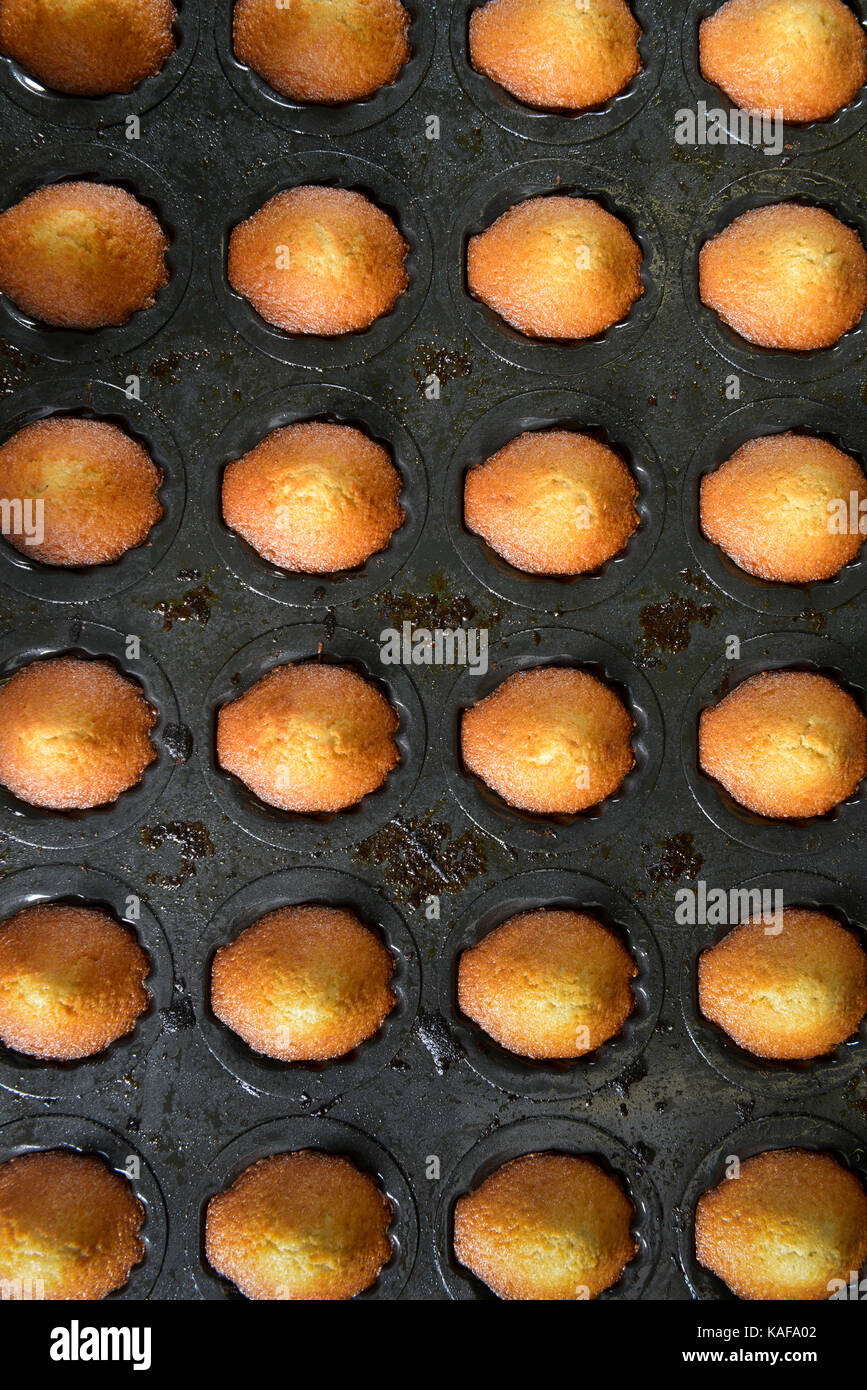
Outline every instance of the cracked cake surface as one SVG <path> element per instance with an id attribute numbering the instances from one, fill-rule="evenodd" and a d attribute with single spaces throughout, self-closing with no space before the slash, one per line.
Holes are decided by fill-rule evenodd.
<path id="1" fill-rule="evenodd" d="M 218 949 L 211 967 L 211 1002 L 215 1015 L 261 1054 L 287 1062 L 322 1061 L 342 1057 L 375 1035 L 397 1002 L 390 983 L 396 960 L 378 936 L 349 909 L 322 904 L 305 904 L 273 910 L 245 929 L 232 942 Z"/>
<path id="2" fill-rule="evenodd" d="M 836 680 L 815 671 L 775 670 L 749 677 L 717 704 L 702 710 L 699 721 L 699 762 L 703 771 L 723 785 L 735 801 L 761 816 L 784 819 L 823 816 L 854 793 L 867 771 L 867 720 L 855 700 Z"/>
<path id="3" fill-rule="evenodd" d="M 472 66 L 527 106 L 575 112 L 601 105 L 625 90 L 642 68 L 638 44 L 642 30 L 625 0 L 589 0 L 586 5 L 577 5 L 574 0 L 489 0 L 471 11 L 469 28 L 469 50 Z"/>
<path id="4" fill-rule="evenodd" d="M 393 1248 L 388 1234 L 393 1214 L 392 1204 L 373 1175 L 361 1170 L 348 1156 L 308 1149 L 273 1155 L 248 1166 L 228 1189 L 210 1199 L 206 1214 L 205 1249 L 208 1262 L 248 1298 L 258 1300 L 350 1300 L 375 1283 Z"/>
<path id="5" fill-rule="evenodd" d="M 635 961 L 619 935 L 591 913 L 566 909 L 542 908 L 511 917 L 461 954 L 458 965 L 458 1004 L 461 1011 L 508 1051 L 535 1059 L 564 1059 L 585 1056 L 619 1033 L 636 1005 L 631 982 L 638 973 Z"/>
<path id="6" fill-rule="evenodd" d="M 739 1298 L 749 1300 L 826 1300 L 859 1269 L 867 1256 L 867 1193 L 858 1177 L 829 1153 L 792 1148 L 768 1151 L 740 1162 L 738 1173 L 701 1196 L 695 1213 L 695 1244 L 698 1261 L 724 1281 Z"/>
<path id="7" fill-rule="evenodd" d="M 0 1278 L 13 1299 L 41 1297 L 50 1300 L 98 1300 L 123 1287 L 145 1255 L 145 1246 L 139 1235 L 146 1213 L 126 1178 L 110 1168 L 100 1156 L 67 1150 L 25 1152 L 0 1164 Z"/>
<path id="8" fill-rule="evenodd" d="M 594 1298 L 616 1283 L 639 1250 L 632 1230 L 635 1209 L 621 1182 L 589 1157 L 547 1152 L 527 1154 L 503 1164 L 471 1192 L 459 1198 L 454 1211 L 454 1247 L 457 1258 L 502 1299 L 568 1301 Z"/>
<path id="9" fill-rule="evenodd" d="M 822 207 L 785 202 L 756 207 L 742 214 L 702 246 L 699 258 L 699 289 L 701 301 L 746 341 L 763 348 L 803 352 L 830 348 L 859 323 L 867 304 L 867 252 L 858 233 Z"/>

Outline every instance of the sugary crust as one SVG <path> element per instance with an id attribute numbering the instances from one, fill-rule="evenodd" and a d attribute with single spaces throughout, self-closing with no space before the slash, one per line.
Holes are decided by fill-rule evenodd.
<path id="1" fill-rule="evenodd" d="M 399 715 L 377 688 L 351 668 L 308 662 L 284 665 L 269 672 L 241 696 L 221 707 L 218 718 L 217 752 L 220 765 L 243 781 L 262 801 L 285 810 L 307 814 L 343 811 L 380 787 L 400 759 L 394 736 L 399 726 Z"/>
<path id="2" fill-rule="evenodd" d="M 635 763 L 630 740 L 635 722 L 616 692 L 586 671 L 571 668 L 541 667 L 511 675 L 489 695 L 464 712 L 461 727 L 461 748 L 464 765 L 515 808 L 543 815 L 579 813 L 599 803 L 616 792 Z"/>
<path id="3" fill-rule="evenodd" d="M 296 102 L 329 105 L 364 100 L 396 80 L 410 56 L 409 32 L 411 17 L 399 0 L 333 0 L 325 7 L 320 0 L 298 0 L 281 9 L 271 0 L 236 0 L 233 27 L 235 55 L 284 96 Z"/>
<path id="4" fill-rule="evenodd" d="M 854 12 L 843 0 L 729 0 L 701 23 L 699 30 L 699 60 L 703 77 L 722 88 L 736 105 L 751 112 L 782 112 L 784 120 L 799 123 L 826 119 L 848 104 L 867 78 L 867 40 Z"/>
<path id="5" fill-rule="evenodd" d="M 835 1292 L 834 1280 L 848 1281 L 853 1271 L 859 1271 L 867 1255 L 867 1193 L 856 1175 L 842 1166 L 830 1153 L 790 1149 L 768 1151 L 741 1163 L 739 1176 L 726 1179 L 698 1200 L 694 1230 L 698 1262 L 721 1278 L 739 1298 L 747 1300 L 825 1300 Z"/>
<path id="6" fill-rule="evenodd" d="M 851 493 L 860 501 L 867 499 L 867 479 L 857 461 L 821 437 L 791 432 L 749 440 L 725 463 L 701 479 L 700 520 L 703 533 L 746 572 L 769 581 L 797 584 L 828 580 L 858 556 L 864 538 L 858 529 L 848 529 Z M 836 530 L 834 504 L 843 502 L 848 528 Z"/>
<path id="7" fill-rule="evenodd" d="M 752 209 L 735 218 L 728 227 L 702 245 L 699 260 L 699 288 L 701 300 L 747 341 L 763 347 L 791 351 L 810 351 L 831 347 L 860 321 L 867 303 L 867 253 L 858 234 L 824 209 L 792 203 L 781 203 Z"/>
<path id="8" fill-rule="evenodd" d="M 228 256 L 228 279 L 235 292 L 245 297 L 267 322 L 290 333 L 329 337 L 362 331 L 391 310 L 410 283 L 404 264 L 410 248 L 390 216 L 358 191 L 323 185 L 306 185 L 277 194 L 231 232 Z"/>
<path id="9" fill-rule="evenodd" d="M 474 68 L 507 90 L 520 101 L 532 107 L 580 110 L 603 104 L 624 90 L 643 67 L 637 45 L 642 31 L 625 0 L 589 0 L 586 8 L 570 0 L 489 0 L 472 11 L 469 26 L 470 59 Z"/>
<path id="10" fill-rule="evenodd" d="M 343 1056 L 376 1034 L 397 1001 L 389 983 L 395 968 L 394 958 L 377 936 L 349 910 L 317 904 L 283 908 L 268 913 L 216 952 L 212 967 L 211 1002 L 215 1014 L 257 1052 L 285 1062 L 321 1061 Z"/>
<path id="11" fill-rule="evenodd" d="M 149 735 L 158 714 L 144 697 L 139 685 L 106 662 L 65 656 L 35 661 L 18 670 L 0 690 L 0 782 L 24 802 L 54 810 L 85 809 L 109 803 L 140 781 L 143 773 L 158 754 Z"/>
<path id="12" fill-rule="evenodd" d="M 459 1198 L 454 1212 L 454 1247 L 457 1258 L 502 1299 L 564 1301 L 594 1298 L 617 1282 L 639 1248 L 631 1229 L 635 1209 L 620 1182 L 589 1158 L 548 1152 L 529 1154 L 505 1163 L 470 1193 Z"/>
<path id="13" fill-rule="evenodd" d="M 259 1300 L 347 1300 L 374 1284 L 393 1252 L 388 1232 L 394 1208 L 374 1177 L 358 1168 L 347 1156 L 310 1150 L 303 1150 L 264 1158 L 247 1168 L 227 1190 L 211 1199 L 207 1207 L 205 1243 L 207 1260 L 220 1274 L 234 1283 L 247 1298 Z"/>
<path id="14" fill-rule="evenodd" d="M 498 313 L 508 324 L 531 337 L 554 340 L 578 340 L 596 336 L 624 318 L 644 292 L 640 271 L 644 255 L 625 224 L 593 200 L 565 195 L 549 195 L 532 198 L 513 206 L 485 231 L 470 238 L 467 253 L 467 276 L 470 293 Z"/>
<path id="15" fill-rule="evenodd" d="M 151 963 L 131 932 L 103 911 L 74 904 L 52 903 L 27 908 L 0 924 L 0 1040 L 9 1048 L 40 1059 L 66 1061 L 92 1056 L 132 1030 L 151 1000 L 144 983 Z"/>
<path id="16" fill-rule="evenodd" d="M 630 982 L 637 974 L 635 962 L 618 935 L 589 914 L 570 910 L 543 909 L 514 916 L 488 934 L 478 945 L 461 953 L 458 970 L 458 1001 L 460 1010 L 510 1052 L 537 1059 L 579 1058 L 619 1033 L 636 1004 Z"/>
<path id="17" fill-rule="evenodd" d="M 403 524 L 404 514 L 398 502 L 403 482 L 386 449 L 357 428 L 319 420 L 277 428 L 243 457 L 229 464 L 223 475 L 222 504 L 224 521 L 267 560 L 289 571 L 312 574 L 334 573 L 359 567 L 375 553 L 386 548 L 395 530 Z"/>
<path id="18" fill-rule="evenodd" d="M 780 819 L 822 816 L 853 794 L 867 771 L 867 720 L 852 697 L 832 678 L 813 672 L 782 670 L 761 673 L 744 681 L 718 704 L 702 711 L 699 722 L 699 762 L 704 773 L 720 782 L 737 802 L 759 815 Z"/>
<path id="19" fill-rule="evenodd" d="M 0 52 L 15 61 L 48 88 L 70 95 L 95 97 L 131 91 L 145 79 L 157 74 L 176 48 L 172 27 L 178 15 L 169 0 L 4 0 L 0 10 Z"/>
<path id="20" fill-rule="evenodd" d="M 43 540 L 32 546 L 23 532 L 9 532 L 6 540 L 27 557 L 54 566 L 70 567 L 111 564 L 129 549 L 141 545 L 164 513 L 157 494 L 163 475 L 140 443 L 108 421 L 66 417 L 41 419 L 22 428 L 0 448 L 0 497 L 43 501 Z"/>
<path id="21" fill-rule="evenodd" d="M 169 279 L 165 256 L 170 242 L 152 211 L 126 190 L 113 185 L 80 181 L 50 184 L 27 195 L 23 200 L 0 215 L 0 289 L 28 316 L 51 326 L 81 330 L 124 325 L 135 312 L 151 307 Z"/>
<path id="22" fill-rule="evenodd" d="M 824 913 L 803 908 L 786 908 L 780 923 L 752 917 L 700 956 L 698 968 L 699 1002 L 703 1015 L 721 1027 L 741 1047 L 759 1057 L 781 1060 L 812 1059 L 830 1052 L 857 1032 L 867 1010 L 867 955 L 855 934 Z"/>
<path id="23" fill-rule="evenodd" d="M 611 449 L 589 435 L 570 430 L 552 429 L 522 434 L 466 475 L 464 491 L 464 515 L 467 528 L 483 537 L 494 550 L 516 568 L 534 574 L 569 575 L 593 572 L 622 551 L 640 523 L 634 504 L 638 491 L 635 479 L 622 459 Z"/>
<path id="24" fill-rule="evenodd" d="M 125 1178 L 109 1168 L 101 1157 L 63 1150 L 24 1153 L 0 1165 L 0 1281 L 4 1286 L 4 1296 L 14 1300 L 43 1297 L 47 1300 L 99 1300 L 126 1284 L 133 1269 L 145 1256 L 145 1247 L 138 1235 L 146 1213 Z"/>

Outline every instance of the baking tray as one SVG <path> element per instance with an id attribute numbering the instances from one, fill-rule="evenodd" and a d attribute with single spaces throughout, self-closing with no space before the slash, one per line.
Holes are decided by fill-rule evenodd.
<path id="1" fill-rule="evenodd" d="M 201 1260 L 201 1210 L 206 1198 L 252 1157 L 305 1143 L 348 1152 L 379 1173 L 395 1204 L 395 1257 L 369 1298 L 484 1299 L 487 1291 L 453 1264 L 448 1235 L 452 1200 L 496 1162 L 529 1148 L 564 1147 L 597 1154 L 634 1192 L 641 1257 L 605 1300 L 725 1300 L 725 1290 L 696 1268 L 688 1239 L 697 1188 L 729 1146 L 822 1141 L 863 1169 L 867 1124 L 863 1038 L 804 1080 L 804 1072 L 752 1067 L 696 1020 L 690 970 L 710 930 L 677 925 L 675 894 L 700 878 L 720 888 L 783 879 L 864 931 L 863 795 L 815 826 L 756 826 L 729 807 L 694 767 L 695 712 L 738 676 L 723 647 L 737 635 L 744 669 L 780 661 L 838 671 L 861 700 L 865 687 L 862 559 L 831 584 L 769 590 L 730 570 L 699 536 L 694 505 L 699 475 L 755 431 L 814 426 L 864 456 L 864 327 L 831 352 L 801 359 L 744 350 L 697 303 L 695 249 L 725 214 L 781 195 L 817 198 L 865 229 L 865 99 L 806 132 L 789 128 L 779 157 L 745 145 L 682 147 L 674 141 L 675 112 L 716 95 L 695 74 L 695 24 L 708 5 L 635 2 L 645 26 L 645 72 L 622 98 L 584 117 L 528 114 L 466 67 L 467 0 L 412 2 L 414 58 L 395 87 L 359 105 L 322 113 L 277 100 L 230 55 L 230 3 L 182 3 L 177 57 L 134 97 L 89 104 L 45 94 L 0 62 L 0 130 L 5 206 L 44 179 L 83 173 L 119 181 L 151 202 L 172 232 L 172 282 L 153 310 L 109 334 L 54 334 L 0 303 L 1 435 L 46 412 L 83 410 L 117 419 L 149 446 L 163 468 L 165 518 L 147 546 L 108 571 L 43 574 L 0 541 L 3 672 L 36 652 L 101 649 L 123 664 L 128 634 L 140 637 L 139 675 L 161 712 L 160 757 L 139 790 L 110 811 L 81 819 L 32 815 L 0 802 L 0 896 L 5 909 L 55 896 L 143 906 L 136 928 L 155 948 L 154 1010 L 97 1064 L 51 1069 L 0 1056 L 1 1153 L 46 1143 L 95 1148 L 115 1165 L 138 1153 L 148 1220 L 148 1259 L 119 1298 L 238 1300 Z M 375 1040 L 332 1068 L 278 1068 L 244 1049 L 209 1013 L 204 979 L 213 949 L 262 909 L 314 895 L 352 904 L 386 939 L 399 960 L 399 1008 Z M 350 816 L 300 823 L 253 804 L 213 763 L 214 703 L 282 658 L 318 650 L 351 661 L 379 681 L 402 706 L 403 763 L 385 789 Z M 454 952 L 508 912 L 546 900 L 595 905 L 635 946 L 640 1006 L 625 1035 L 584 1064 L 545 1070 L 492 1049 L 454 1011 Z M 231 223 L 277 187 L 309 177 L 369 189 L 394 212 L 411 244 L 412 288 L 392 316 L 347 343 L 291 339 L 270 329 L 226 286 L 222 258 Z M 278 423 L 308 417 L 357 420 L 390 446 L 403 478 L 407 525 L 364 571 L 316 581 L 279 574 L 223 528 L 215 509 L 221 468 Z M 510 669 L 548 659 L 588 661 L 628 692 L 639 726 L 635 787 L 600 814 L 553 827 L 507 813 L 457 765 L 455 714 Z M 524 341 L 465 296 L 460 254 L 467 236 L 520 196 L 559 187 L 594 193 L 625 216 L 644 245 L 645 294 L 629 324 L 591 343 L 558 347 Z M 642 529 L 624 554 L 591 579 L 560 583 L 517 575 L 460 524 L 462 472 L 525 427 L 557 421 L 584 426 L 620 449 L 639 476 Z M 380 633 L 401 626 L 487 629 L 491 670 L 477 677 L 449 666 L 377 667 Z"/>

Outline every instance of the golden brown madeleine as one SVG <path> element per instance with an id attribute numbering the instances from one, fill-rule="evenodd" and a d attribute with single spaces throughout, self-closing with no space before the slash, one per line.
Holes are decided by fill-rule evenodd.
<path id="1" fill-rule="evenodd" d="M 131 931 L 103 910 L 65 903 L 49 903 L 26 908 L 0 924 L 0 1039 L 6 1047 L 43 1060 L 66 1061 L 92 1056 L 131 1031 L 151 1000 L 144 982 L 150 970 L 150 960 Z"/>
<path id="2" fill-rule="evenodd" d="M 388 1232 L 394 1208 L 374 1177 L 360 1170 L 347 1156 L 307 1149 L 267 1157 L 246 1168 L 229 1188 L 209 1201 L 206 1216 L 205 1250 L 208 1261 L 217 1272 L 234 1283 L 247 1298 L 259 1300 L 349 1300 L 374 1284 L 393 1253 Z"/>
<path id="3" fill-rule="evenodd" d="M 828 1053 L 854 1035 L 867 1012 L 867 956 L 857 936 L 826 913 L 805 908 L 785 908 L 781 920 L 752 917 L 698 957 L 699 1006 L 703 1015 L 723 1029 L 739 1046 L 757 1056 L 777 1060 L 813 1059 Z"/>
<path id="4" fill-rule="evenodd" d="M 704 773 L 720 782 L 736 801 L 758 815 L 783 819 L 822 816 L 853 794 L 867 771 L 867 720 L 853 698 L 833 679 L 819 673 L 792 670 L 762 672 L 744 681 L 716 705 L 702 710 L 699 722 L 699 762 Z"/>
<path id="5" fill-rule="evenodd" d="M 726 1179 L 698 1200 L 695 1223 L 696 1254 L 700 1263 L 723 1280 L 736 1296 L 748 1300 L 827 1300 L 839 1286 L 834 1281 L 847 1282 L 853 1271 L 859 1271 L 867 1255 L 867 1194 L 857 1175 L 842 1166 L 832 1154 L 792 1148 L 768 1151 L 740 1163 L 739 1176 Z"/>
<path id="6" fill-rule="evenodd" d="M 457 1258 L 502 1299 L 560 1301 L 594 1298 L 617 1282 L 639 1249 L 631 1228 L 635 1209 L 619 1181 L 590 1158 L 548 1152 L 528 1154 L 505 1163 L 456 1204 L 454 1216 L 454 1247 Z"/>
<path id="7" fill-rule="evenodd" d="M 0 496 L 43 503 L 42 539 L 31 545 L 25 535 L 10 532 L 5 539 L 24 555 L 52 566 L 79 567 L 114 563 L 128 550 L 141 545 L 164 512 L 157 496 L 163 475 L 142 445 L 117 426 L 106 421 L 69 417 L 44 418 L 25 426 L 0 447 Z"/>
<path id="8" fill-rule="evenodd" d="M 394 736 L 399 726 L 399 715 L 378 688 L 349 667 L 306 662 L 281 666 L 267 673 L 241 696 L 221 707 L 218 717 L 217 753 L 220 765 L 243 781 L 262 801 L 282 809 L 305 814 L 335 812 L 346 809 L 380 787 L 400 759 Z"/>
<path id="9" fill-rule="evenodd" d="M 27 315 L 51 326 L 83 331 L 125 324 L 135 312 L 151 307 L 169 279 L 165 256 L 170 242 L 152 211 L 126 190 L 110 184 L 80 181 L 53 183 L 30 194 L 0 216 L 0 289 Z"/>
<path id="10" fill-rule="evenodd" d="M 337 187 L 308 184 L 276 194 L 261 209 L 233 229 L 228 251 L 228 278 L 231 285 L 269 323 L 290 333 L 329 337 L 362 331 L 391 310 L 410 283 L 404 264 L 410 248 L 390 216 L 361 193 Z"/>
<path id="11" fill-rule="evenodd" d="M 802 584 L 831 579 L 857 557 L 864 539 L 859 530 L 848 525 L 852 493 L 860 504 L 867 496 L 867 479 L 855 459 L 821 438 L 793 431 L 748 441 L 725 463 L 701 479 L 700 518 L 702 532 L 744 571 L 761 578 L 779 583 Z M 841 505 L 847 519 L 845 529 L 838 529 Z"/>
<path id="12" fill-rule="evenodd" d="M 752 112 L 781 112 L 785 121 L 808 122 L 828 118 L 850 102 L 867 78 L 867 41 L 854 11 L 842 0 L 729 0 L 701 23 L 699 30 L 699 57 L 702 76 L 719 86 L 737 106 Z"/>
<path id="13" fill-rule="evenodd" d="M 575 1058 L 591 1052 L 619 1033 L 636 1004 L 630 981 L 638 974 L 634 960 L 617 935 L 589 913 L 558 909 L 541 909 L 513 916 L 460 956 L 458 971 L 458 1008 L 508 1051 L 535 1059 Z"/>
<path id="14" fill-rule="evenodd" d="M 4 0 L 0 8 L 0 50 L 48 88 L 71 96 L 98 97 L 116 93 L 129 93 L 145 79 L 157 74 L 176 48 L 172 27 L 177 15 L 171 0 L 59 0 Z"/>
<path id="15" fill-rule="evenodd" d="M 85 809 L 113 802 L 122 792 L 137 784 L 158 753 L 149 735 L 158 717 L 137 682 L 119 673 L 110 662 L 63 656 L 34 661 L 17 671 L 0 689 L 0 782 L 24 802 L 54 810 Z"/>
<path id="16" fill-rule="evenodd" d="M 564 195 L 548 195 L 529 199 L 512 207 L 483 232 L 470 238 L 466 257 L 469 292 L 499 314 L 508 324 L 529 336 L 548 340 L 574 340 L 591 338 L 624 319 L 644 291 L 640 273 L 643 253 L 625 224 L 592 199 Z"/>
<path id="17" fill-rule="evenodd" d="M 831 347 L 860 321 L 867 303 L 867 253 L 858 234 L 824 209 L 788 202 L 753 208 L 734 219 L 724 230 L 703 244 L 699 259 L 699 288 L 701 300 L 744 339 L 759 346 L 788 351 L 810 351 Z"/>
<path id="18" fill-rule="evenodd" d="M 468 529 L 481 536 L 504 559 L 527 574 L 570 575 L 592 572 L 623 551 L 640 522 L 634 503 L 639 492 L 633 475 L 618 454 L 592 436 L 571 430 L 550 429 L 524 433 L 466 474 L 464 490 L 464 517 Z"/>
<path id="19" fill-rule="evenodd" d="M 615 691 L 586 671 L 572 668 L 541 667 L 512 674 L 489 695 L 462 713 L 461 750 L 465 766 L 515 808 L 543 815 L 578 813 L 596 805 L 616 792 L 635 763 L 630 740 L 635 721 Z"/>
<path id="20" fill-rule="evenodd" d="M 277 92 L 295 102 L 330 105 L 363 100 L 374 95 L 381 88 L 394 82 L 410 57 L 409 33 L 410 15 L 400 0 L 332 0 L 325 6 L 321 0 L 297 0 L 281 7 L 272 0 L 235 0 L 233 34 L 235 57 L 258 73 Z"/>
<path id="21" fill-rule="evenodd" d="M 244 930 L 231 944 L 221 947 L 215 954 L 211 974 L 211 1001 L 214 1014 L 258 1053 L 287 1062 L 321 1061 L 341 1057 L 377 1033 L 397 1001 L 389 983 L 395 969 L 395 960 L 374 931 L 363 925 L 352 911 L 318 903 L 273 910 Z"/>
<path id="22" fill-rule="evenodd" d="M 222 479 L 222 508 L 224 521 L 268 561 L 290 571 L 311 574 L 327 574 L 355 568 L 388 545 L 393 534 L 404 522 L 399 500 L 403 482 L 386 449 L 356 427 L 313 420 L 276 429 L 240 459 L 228 464 Z"/>
<path id="23" fill-rule="evenodd" d="M 572 0 L 489 0 L 471 11 L 469 30 L 470 61 L 475 69 L 508 90 L 518 100 L 532 107 L 582 110 L 605 103 L 625 89 L 642 68 L 638 45 L 641 29 L 625 0 L 588 0 L 584 5 Z"/>
<path id="24" fill-rule="evenodd" d="M 66 1150 L 28 1152 L 0 1164 L 0 1282 L 4 1287 L 4 1297 L 55 1300 L 99 1300 L 126 1284 L 134 1267 L 144 1259 L 145 1247 L 139 1236 L 146 1212 L 126 1179 L 108 1167 L 100 1156 Z"/>

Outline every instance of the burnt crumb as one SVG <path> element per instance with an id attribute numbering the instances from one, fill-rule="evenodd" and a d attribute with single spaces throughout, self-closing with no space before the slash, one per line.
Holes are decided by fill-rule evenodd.
<path id="1" fill-rule="evenodd" d="M 495 1115 L 490 1120 L 479 1133 L 479 1143 L 489 1135 L 497 1131 L 501 1126 L 501 1121 L 499 1116 Z"/>
<path id="2" fill-rule="evenodd" d="M 487 870 L 487 856 L 481 835 L 471 829 L 455 836 L 448 824 L 412 817 L 405 821 L 395 820 L 360 843 L 353 852 L 356 862 L 369 866 L 374 863 L 385 871 L 391 890 L 397 899 L 416 908 L 420 907 L 428 897 L 461 890 Z"/>
<path id="3" fill-rule="evenodd" d="M 161 385 L 165 386 L 179 383 L 187 374 L 187 370 L 190 365 L 196 366 L 200 360 L 211 356 L 205 349 L 183 353 L 178 351 L 171 351 L 164 356 L 153 361 L 148 366 L 148 372 L 159 381 Z"/>
<path id="4" fill-rule="evenodd" d="M 337 623 L 334 609 L 329 609 L 325 617 L 323 624 L 323 629 L 326 641 L 332 640 L 336 631 Z"/>
<path id="5" fill-rule="evenodd" d="M 674 1024 L 669 1021 L 659 1018 L 655 1026 L 655 1031 L 662 1035 L 670 1035 L 674 1030 Z"/>
<path id="6" fill-rule="evenodd" d="M 660 1100 L 656 1102 L 654 1107 L 657 1113 L 665 1113 L 667 1106 L 665 1101 Z"/>
<path id="7" fill-rule="evenodd" d="M 217 596 L 207 585 L 201 584 L 188 590 L 179 599 L 159 601 L 154 607 L 154 611 L 163 616 L 163 631 L 170 631 L 175 622 L 187 622 L 193 620 L 197 622 L 203 627 L 208 624 L 211 614 L 211 608 Z"/>
<path id="8" fill-rule="evenodd" d="M 752 1119 L 755 1106 L 755 1100 L 751 1098 L 747 1099 L 739 1099 L 736 1103 L 736 1108 L 740 1122 L 745 1123 Z"/>
<path id="9" fill-rule="evenodd" d="M 172 821 L 151 827 L 144 827 L 140 833 L 141 843 L 150 850 L 160 850 L 167 842 L 178 845 L 180 867 L 178 874 L 171 876 L 155 873 L 147 875 L 147 883 L 169 888 L 178 888 L 196 874 L 196 861 L 215 854 L 215 847 L 207 829 L 201 821 L 191 823 Z"/>
<path id="10" fill-rule="evenodd" d="M 688 568 L 678 571 L 678 577 L 686 584 L 701 592 L 707 593 L 712 592 L 713 586 L 707 577 L 701 573 L 696 573 Z"/>
<path id="11" fill-rule="evenodd" d="M 392 1058 L 387 1064 L 388 1069 L 403 1074 L 410 1072 L 412 1067 L 402 1058 L 399 1055 Z"/>
<path id="12" fill-rule="evenodd" d="M 339 1104 L 342 1098 L 340 1095 L 330 1100 L 317 1105 L 312 1109 L 311 1114 L 318 1117 L 324 1117 Z"/>
<path id="13" fill-rule="evenodd" d="M 129 1116 L 126 1123 L 127 1132 L 136 1133 L 140 1130 L 140 1120 L 134 1116 Z"/>
<path id="14" fill-rule="evenodd" d="M 645 1142 L 640 1140 L 631 1146 L 631 1151 L 634 1157 L 642 1164 L 646 1167 L 652 1163 L 656 1155 L 656 1149 Z"/>
<path id="15" fill-rule="evenodd" d="M 195 1016 L 192 1004 L 188 996 L 176 987 L 171 1004 L 161 1012 L 165 1029 L 170 1033 L 178 1033 L 191 1028 L 195 1025 Z"/>
<path id="16" fill-rule="evenodd" d="M 178 581 L 185 583 L 194 583 L 202 579 L 202 573 L 197 569 L 192 568 L 179 571 L 177 577 Z"/>
<path id="17" fill-rule="evenodd" d="M 646 1065 L 642 1058 L 638 1058 L 617 1077 L 607 1084 L 624 1103 L 629 1097 L 629 1091 L 634 1084 L 646 1078 L 648 1073 Z M 621 1113 L 626 1114 L 625 1106 L 621 1104 Z"/>
<path id="18" fill-rule="evenodd" d="M 418 593 L 408 590 L 397 592 L 389 590 L 383 591 L 372 597 L 381 618 L 392 626 L 399 628 L 403 622 L 410 622 L 413 626 L 431 629 L 443 629 L 459 627 L 468 622 L 475 616 L 476 610 L 465 595 L 450 590 L 443 576 L 437 575 L 433 580 L 427 593 Z"/>
<path id="19" fill-rule="evenodd" d="M 819 633 L 823 632 L 826 626 L 826 615 L 815 611 L 811 609 L 804 609 L 799 616 L 801 621 L 813 628 L 815 632 Z"/>
<path id="20" fill-rule="evenodd" d="M 867 1067 L 848 1082 L 843 1091 L 844 1099 L 848 1105 L 860 1111 L 862 1116 L 867 1120 Z"/>
<path id="21" fill-rule="evenodd" d="M 162 738 L 163 747 L 176 764 L 180 765 L 189 760 L 193 749 L 193 739 L 190 730 L 184 725 L 171 723 L 166 726 Z"/>
<path id="22" fill-rule="evenodd" d="M 644 665 L 659 665 L 661 653 L 678 653 L 686 650 L 690 645 L 692 624 L 700 623 L 706 628 L 710 626 L 719 611 L 713 604 L 697 604 L 692 599 L 672 594 L 667 601 L 644 606 L 640 611 L 639 618 L 643 631 L 637 645 L 638 654 Z"/>
<path id="23" fill-rule="evenodd" d="M 436 348 L 429 345 L 420 345 L 415 349 L 412 371 L 420 395 L 424 393 L 430 377 L 436 376 L 442 386 L 456 379 L 466 378 L 472 374 L 472 361 L 470 355 L 470 343 L 465 343 L 463 353 L 447 347 Z"/>
<path id="24" fill-rule="evenodd" d="M 19 387 L 18 378 L 30 368 L 41 367 L 43 359 L 38 355 L 25 352 L 8 342 L 0 342 L 0 354 L 6 361 L 9 367 L 0 367 L 0 392 L 7 395 Z"/>
<path id="25" fill-rule="evenodd" d="M 704 858 L 694 848 L 692 833 L 680 832 L 657 843 L 662 852 L 656 863 L 647 867 L 645 871 L 649 879 L 656 884 L 674 883 L 683 878 L 695 879 L 703 866 Z"/>
<path id="26" fill-rule="evenodd" d="M 463 1050 L 452 1036 L 444 1019 L 438 1012 L 419 1010 L 412 1030 L 431 1056 L 438 1075 L 443 1076 L 450 1065 L 462 1062 L 464 1055 Z"/>

